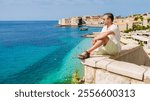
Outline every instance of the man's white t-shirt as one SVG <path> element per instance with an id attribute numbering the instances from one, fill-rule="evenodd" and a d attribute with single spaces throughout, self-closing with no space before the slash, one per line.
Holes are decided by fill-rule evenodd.
<path id="1" fill-rule="evenodd" d="M 115 45 L 116 44 L 118 48 L 119 53 L 121 51 L 120 38 L 120 32 L 118 26 L 114 24 L 112 24 L 112 25 L 108 27 L 106 26 L 104 26 L 101 32 L 113 31 L 115 33 L 113 34 L 108 35 L 109 39 L 113 41 Z"/>

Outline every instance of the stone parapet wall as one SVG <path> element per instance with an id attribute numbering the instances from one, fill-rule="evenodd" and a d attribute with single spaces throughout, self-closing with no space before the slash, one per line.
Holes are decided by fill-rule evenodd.
<path id="1" fill-rule="evenodd" d="M 149 58 L 141 46 L 129 45 L 125 45 L 127 46 L 123 46 L 121 53 L 115 56 L 102 55 L 100 56 L 94 56 L 83 61 L 82 62 L 84 65 L 85 72 L 84 76 L 85 80 L 85 83 L 104 84 L 131 84 L 150 83 L 150 60 Z"/>

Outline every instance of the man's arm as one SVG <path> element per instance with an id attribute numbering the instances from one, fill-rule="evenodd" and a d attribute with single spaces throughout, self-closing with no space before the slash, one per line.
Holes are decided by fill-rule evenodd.
<path id="1" fill-rule="evenodd" d="M 106 37 L 111 34 L 116 34 L 112 31 L 106 31 L 108 32 L 103 32 L 96 36 L 93 40 L 96 40 L 94 41 L 102 39 Z"/>

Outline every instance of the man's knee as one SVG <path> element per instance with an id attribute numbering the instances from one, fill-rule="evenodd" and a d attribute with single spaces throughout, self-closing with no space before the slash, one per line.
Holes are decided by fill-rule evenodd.
<path id="1" fill-rule="evenodd" d="M 104 40 L 102 39 L 98 40 L 97 39 L 97 43 L 104 43 Z"/>

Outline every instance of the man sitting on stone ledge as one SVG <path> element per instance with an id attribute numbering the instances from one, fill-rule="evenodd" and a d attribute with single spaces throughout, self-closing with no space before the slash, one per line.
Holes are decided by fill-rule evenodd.
<path id="1" fill-rule="evenodd" d="M 105 15 L 104 13 L 103 20 L 104 26 L 102 30 L 99 35 L 97 35 L 92 41 L 92 45 L 93 43 L 92 47 L 91 47 L 87 50 L 78 56 L 79 59 L 84 59 L 89 58 L 91 54 L 98 55 L 114 55 L 118 54 L 121 50 L 120 39 L 120 32 L 118 27 L 116 26 L 118 25 L 113 24 L 114 17 L 112 13 L 106 13 Z"/>

